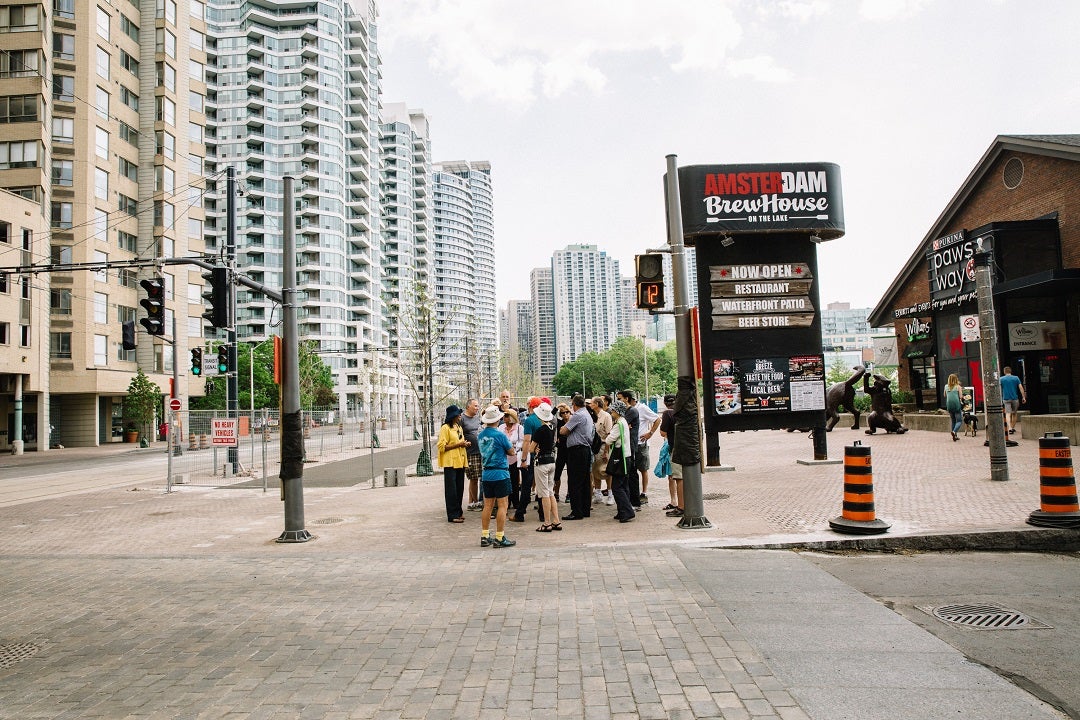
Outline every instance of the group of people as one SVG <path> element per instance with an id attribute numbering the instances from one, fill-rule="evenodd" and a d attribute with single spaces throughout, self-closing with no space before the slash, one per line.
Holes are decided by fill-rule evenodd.
<path id="1" fill-rule="evenodd" d="M 468 509 L 481 512 L 481 547 L 509 547 L 517 544 L 505 534 L 506 521 L 524 523 L 527 511 L 535 495 L 540 524 L 535 531 L 543 533 L 562 531 L 564 521 L 577 521 L 591 516 L 593 505 L 616 506 L 615 519 L 622 523 L 631 522 L 647 499 L 650 464 L 648 441 L 659 431 L 666 441 L 654 470 L 658 478 L 668 477 L 670 502 L 664 509 L 672 518 L 683 515 L 682 469 L 669 461 L 674 432 L 673 394 L 664 397 L 666 409 L 660 416 L 638 400 L 632 390 L 623 390 L 613 397 L 599 396 L 589 399 L 577 394 L 567 403 L 553 404 L 548 397 L 530 397 L 525 408 L 513 408 L 509 391 L 505 391 L 481 412 L 478 400 L 470 398 L 465 407 L 449 406 L 437 440 L 438 463 L 443 469 L 447 522 L 464 523 L 463 503 L 468 487 Z M 560 518 L 559 501 L 564 469 L 566 475 L 565 500 L 570 506 L 570 513 Z M 496 519 L 494 536 L 490 531 L 490 519 Z"/>

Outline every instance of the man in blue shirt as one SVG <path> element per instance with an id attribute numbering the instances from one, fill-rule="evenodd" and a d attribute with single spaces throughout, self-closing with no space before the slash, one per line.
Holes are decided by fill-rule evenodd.
<path id="1" fill-rule="evenodd" d="M 1018 377 L 1012 374 L 1011 366 L 1005 366 L 999 382 L 1001 389 L 1003 404 L 1009 419 L 1008 434 L 1015 434 L 1018 415 L 1019 405 L 1026 402 L 1026 392 Z"/>
<path id="2" fill-rule="evenodd" d="M 485 427 L 478 433 L 478 442 L 483 465 L 482 478 L 484 501 L 481 520 L 482 528 L 480 547 L 511 547 L 517 543 L 504 535 L 508 501 L 512 488 L 509 470 L 509 458 L 516 457 L 516 452 L 505 433 L 498 430 L 498 425 L 504 414 L 498 406 L 490 405 L 484 412 L 481 419 Z M 495 539 L 489 536 L 489 526 L 493 504 L 497 507 Z"/>

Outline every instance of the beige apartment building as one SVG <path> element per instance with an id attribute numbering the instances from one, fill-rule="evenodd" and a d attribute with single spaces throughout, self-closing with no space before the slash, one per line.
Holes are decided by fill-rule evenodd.
<path id="1" fill-rule="evenodd" d="M 10 448 L 15 399 L 21 377 L 23 426 L 34 407 L 36 449 L 45 449 L 49 443 L 41 441 L 52 424 L 51 443 L 71 447 L 123 441 L 123 403 L 129 382 L 139 367 L 168 395 L 175 356 L 185 369 L 190 346 L 202 343 L 202 272 L 194 266 L 153 264 L 154 260 L 199 255 L 203 252 L 205 173 L 206 49 L 205 4 L 197 0 L 52 0 L 39 2 L 0 0 L 0 187 L 7 190 L 0 202 L 0 220 L 8 229 L 11 250 L 0 242 L 2 266 L 94 264 L 88 269 L 55 270 L 23 276 L 9 275 L 0 289 L 0 328 L 10 328 L 0 346 L 0 406 L 8 409 L 8 437 L 0 437 L 0 451 Z M 140 279 L 162 277 L 165 289 L 165 338 L 149 336 L 138 322 L 142 316 Z M 122 323 L 135 320 L 137 349 L 123 349 Z M 202 387 L 186 387 L 186 372 L 181 372 L 176 393 L 183 401 Z M 33 234 L 29 250 L 21 247 L 26 230 Z"/>

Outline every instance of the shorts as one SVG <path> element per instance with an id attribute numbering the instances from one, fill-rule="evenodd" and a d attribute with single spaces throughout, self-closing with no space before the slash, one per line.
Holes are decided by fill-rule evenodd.
<path id="1" fill-rule="evenodd" d="M 512 490 L 512 484 L 509 478 L 492 481 L 483 480 L 483 492 L 485 498 L 492 498 L 496 499 L 509 497 Z"/>
<path id="2" fill-rule="evenodd" d="M 534 489 L 537 496 L 541 498 L 548 497 L 554 497 L 554 477 L 555 463 L 546 463 L 534 465 Z"/>
<path id="3" fill-rule="evenodd" d="M 675 463 L 671 463 L 671 472 L 670 479 L 679 480 L 683 480 L 683 469 L 681 465 Z"/>
<path id="4" fill-rule="evenodd" d="M 650 459 L 649 448 L 646 443 L 639 443 L 634 461 L 635 463 L 635 468 L 639 471 L 648 471 L 650 467 Z"/>
<path id="5" fill-rule="evenodd" d="M 1018 412 L 1020 403 L 1018 399 L 1013 400 L 1004 400 L 1003 403 L 1005 412 L 1011 414 Z"/>
<path id="6" fill-rule="evenodd" d="M 478 454 L 467 456 L 468 463 L 466 469 L 466 474 L 470 482 L 480 481 L 482 474 L 482 456 Z"/>

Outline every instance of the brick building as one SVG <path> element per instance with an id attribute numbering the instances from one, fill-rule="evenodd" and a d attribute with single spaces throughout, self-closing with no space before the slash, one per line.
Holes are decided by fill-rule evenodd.
<path id="1" fill-rule="evenodd" d="M 1026 409 L 1035 414 L 1073 412 L 1080 407 L 1080 202 L 1080 135 L 1003 135 L 997 137 L 931 227 L 868 318 L 872 326 L 894 326 L 898 339 L 900 388 L 913 391 L 919 407 L 932 408 L 940 404 L 940 390 L 950 373 L 957 373 L 962 384 L 974 388 L 977 402 L 982 398 L 980 344 L 961 338 L 961 316 L 978 315 L 972 258 L 980 241 L 993 253 L 993 290 L 1000 364 L 1011 366 L 1029 391 Z"/>

